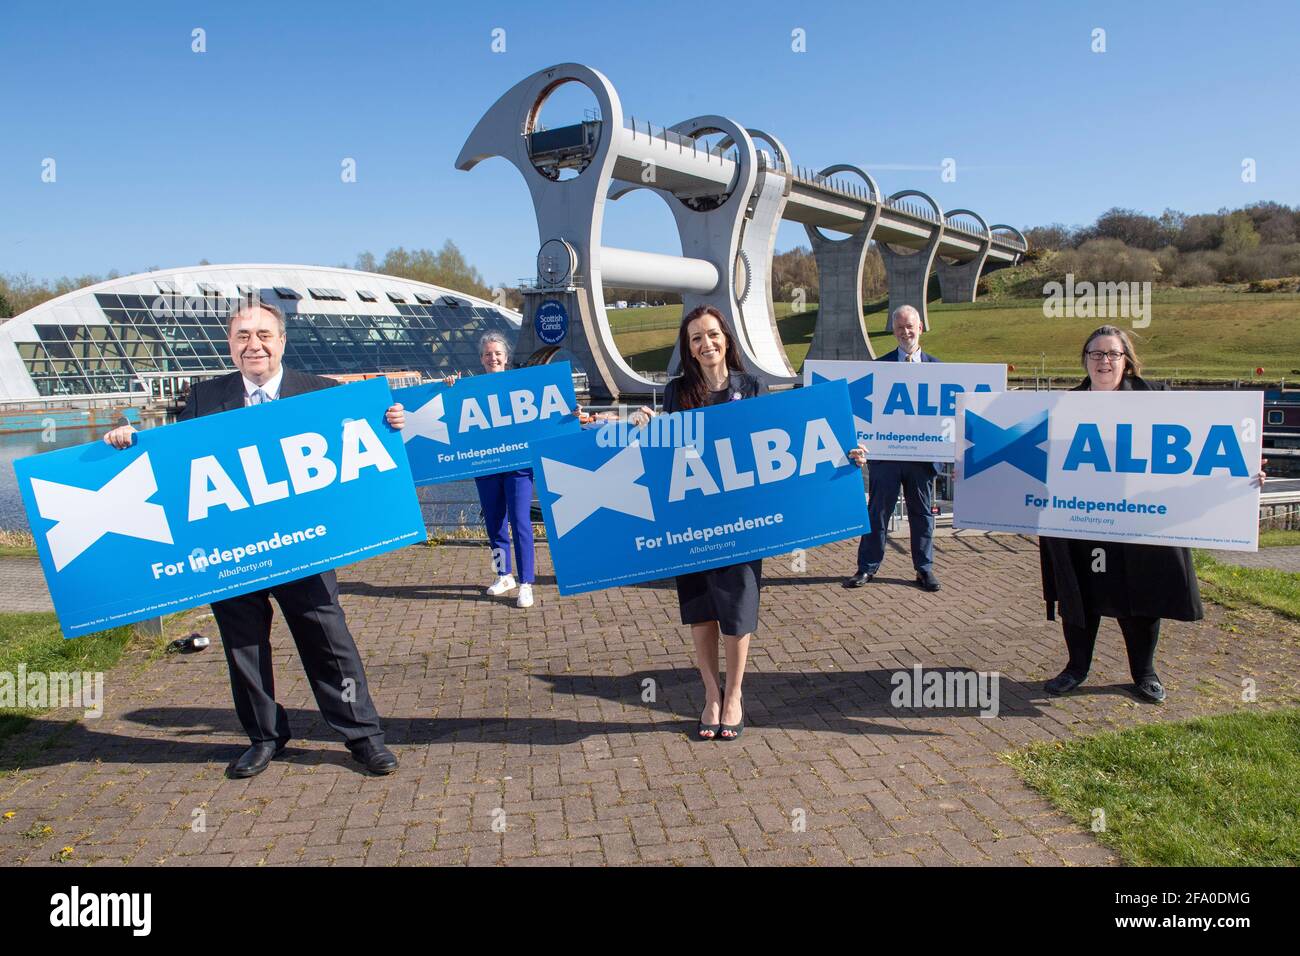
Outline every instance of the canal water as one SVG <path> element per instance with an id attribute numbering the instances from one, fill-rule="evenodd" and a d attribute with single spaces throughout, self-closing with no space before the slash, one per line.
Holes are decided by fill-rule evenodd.
<path id="1" fill-rule="evenodd" d="M 17 484 L 13 461 L 60 448 L 101 440 L 103 428 L 68 428 L 53 429 L 51 434 L 36 432 L 0 432 L 0 530 L 30 530 Z M 446 531 L 462 526 L 473 529 L 481 526 L 481 512 L 474 481 L 466 480 L 422 487 L 418 491 L 426 526 L 431 531 Z"/>

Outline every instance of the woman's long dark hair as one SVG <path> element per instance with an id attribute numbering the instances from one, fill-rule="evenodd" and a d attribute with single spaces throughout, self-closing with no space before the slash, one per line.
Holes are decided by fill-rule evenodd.
<path id="1" fill-rule="evenodd" d="M 690 311 L 683 319 L 679 330 L 678 349 L 682 371 L 677 387 L 678 403 L 682 409 L 695 409 L 703 406 L 709 389 L 698 360 L 691 354 L 688 327 L 693 321 L 707 315 L 716 318 L 726 340 L 725 365 L 729 370 L 743 371 L 738 348 L 721 312 L 713 306 L 701 305 Z"/>

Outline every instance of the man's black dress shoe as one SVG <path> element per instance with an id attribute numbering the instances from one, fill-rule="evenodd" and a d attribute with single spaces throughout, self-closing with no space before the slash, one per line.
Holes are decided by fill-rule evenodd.
<path id="1" fill-rule="evenodd" d="M 399 767 L 398 758 L 385 745 L 358 747 L 352 751 L 353 759 L 365 766 L 368 771 L 377 775 L 386 775 L 394 773 Z"/>
<path id="2" fill-rule="evenodd" d="M 1058 676 L 1046 682 L 1043 689 L 1050 695 L 1058 696 L 1065 694 L 1073 690 L 1083 683 L 1083 679 L 1078 678 L 1066 671 L 1062 671 Z"/>
<path id="3" fill-rule="evenodd" d="M 941 589 L 941 585 L 939 581 L 932 571 L 923 571 L 917 573 L 916 582 L 919 587 L 928 592 L 936 592 Z"/>
<path id="4" fill-rule="evenodd" d="M 1139 698 L 1152 703 L 1162 703 L 1166 697 L 1166 693 L 1158 678 L 1153 677 L 1134 684 L 1134 692 Z"/>
<path id="5" fill-rule="evenodd" d="M 227 776 L 234 779 L 248 778 L 259 774 L 265 770 L 273 758 L 283 753 L 287 742 L 271 742 L 254 743 L 237 759 L 227 767 Z"/>
<path id="6" fill-rule="evenodd" d="M 842 586 L 845 588 L 858 588 L 863 586 L 872 580 L 874 576 L 874 572 L 860 572 L 845 580 Z"/>

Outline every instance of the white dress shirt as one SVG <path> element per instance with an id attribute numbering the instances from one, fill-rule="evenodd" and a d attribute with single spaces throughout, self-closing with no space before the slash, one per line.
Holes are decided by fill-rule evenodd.
<path id="1" fill-rule="evenodd" d="M 259 389 L 267 396 L 266 401 L 278 400 L 283 376 L 283 365 L 264 385 L 258 385 L 241 375 L 245 389 L 245 406 L 253 405 L 253 393 Z"/>
<path id="2" fill-rule="evenodd" d="M 921 363 L 921 349 L 918 347 L 910 353 L 904 353 L 906 356 L 901 360 L 910 363 Z"/>

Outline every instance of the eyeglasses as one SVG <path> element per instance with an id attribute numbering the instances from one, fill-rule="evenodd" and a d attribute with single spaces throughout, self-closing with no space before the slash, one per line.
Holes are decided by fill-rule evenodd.
<path id="1" fill-rule="evenodd" d="M 1086 352 L 1087 358 L 1095 362 L 1099 362 L 1104 359 L 1108 359 L 1114 363 L 1125 357 L 1125 352 L 1116 350 L 1108 351 L 1094 350 Z"/>

